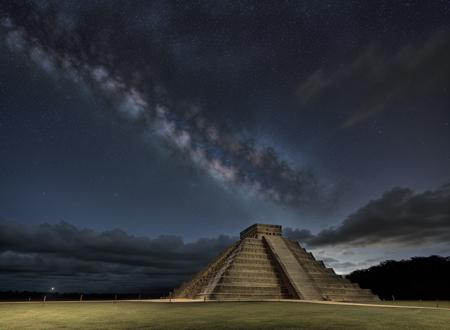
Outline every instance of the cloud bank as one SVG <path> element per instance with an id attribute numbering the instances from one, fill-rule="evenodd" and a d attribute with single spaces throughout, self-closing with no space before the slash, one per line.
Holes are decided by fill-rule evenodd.
<path id="1" fill-rule="evenodd" d="M 172 288 L 177 286 L 207 264 L 211 259 L 236 240 L 225 235 L 209 239 L 200 239 L 191 243 L 185 243 L 180 236 L 161 236 L 157 238 L 137 237 L 118 229 L 100 232 L 89 229 L 81 229 L 65 222 L 32 226 L 10 221 L 0 221 L 0 289 L 20 288 L 33 290 L 47 289 L 51 286 L 59 287 L 60 291 L 122 292 L 141 292 Z M 31 281 L 31 287 L 27 287 L 27 281 Z"/>
<path id="2" fill-rule="evenodd" d="M 331 245 L 367 246 L 385 244 L 393 244 L 409 246 L 430 243 L 450 243 L 450 184 L 446 184 L 433 191 L 426 191 L 422 193 L 415 193 L 412 189 L 396 187 L 384 193 L 379 199 L 371 201 L 346 218 L 339 226 L 322 230 L 316 234 L 312 234 L 309 230 L 303 230 L 287 228 L 284 233 L 289 237 L 304 242 L 313 247 Z"/>
<path id="3" fill-rule="evenodd" d="M 81 229 L 64 222 L 56 224 L 26 225 L 10 221 L 0 221 L 0 290 L 13 288 L 34 290 L 57 286 L 63 291 L 106 292 L 140 292 L 171 289 L 186 280 L 237 239 L 227 236 L 200 240 L 186 244 L 180 236 L 161 236 L 157 238 L 137 237 L 118 229 L 102 232 L 89 229 Z M 367 260 L 357 263 L 348 260 L 343 261 L 327 257 L 327 247 L 336 245 L 355 248 L 394 245 L 413 247 L 423 244 L 448 244 L 450 240 L 450 183 L 435 190 L 416 193 L 410 189 L 396 187 L 384 193 L 379 199 L 371 201 L 349 216 L 337 227 L 325 229 L 314 235 L 309 230 L 285 228 L 285 236 L 297 240 L 311 248 L 322 247 L 319 258 L 322 256 L 327 264 L 340 270 L 353 269 L 373 264 L 382 259 Z M 342 255 L 342 259 L 348 259 L 352 252 L 344 249 Z"/>

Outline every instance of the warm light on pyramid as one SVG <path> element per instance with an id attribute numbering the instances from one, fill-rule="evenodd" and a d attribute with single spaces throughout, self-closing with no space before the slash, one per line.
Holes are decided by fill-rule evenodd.
<path id="1" fill-rule="evenodd" d="M 336 301 L 371 301 L 380 300 L 370 290 L 364 289 L 335 273 L 332 268 L 327 268 L 322 261 L 316 260 L 312 254 L 308 252 L 295 241 L 282 237 L 282 228 L 278 225 L 254 224 L 241 232 L 239 241 L 233 244 L 209 264 L 205 269 L 201 271 L 189 282 L 181 286 L 175 293 L 175 297 L 211 300 L 224 300 L 247 299 L 251 300 L 274 299 L 331 300 Z"/>

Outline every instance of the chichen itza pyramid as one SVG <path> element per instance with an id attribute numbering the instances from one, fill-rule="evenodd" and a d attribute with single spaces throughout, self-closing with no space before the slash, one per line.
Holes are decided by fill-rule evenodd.
<path id="1" fill-rule="evenodd" d="M 254 224 L 240 233 L 240 240 L 232 245 L 216 258 L 203 270 L 196 274 L 192 280 L 184 284 L 175 292 L 173 297 L 210 300 L 239 300 L 244 299 L 253 300 L 276 299 L 327 300 L 336 301 L 374 301 L 380 299 L 367 289 L 362 289 L 356 284 L 335 273 L 332 268 L 327 268 L 322 261 L 316 260 L 312 253 L 308 252 L 295 241 L 282 237 L 282 228 L 278 225 Z"/>

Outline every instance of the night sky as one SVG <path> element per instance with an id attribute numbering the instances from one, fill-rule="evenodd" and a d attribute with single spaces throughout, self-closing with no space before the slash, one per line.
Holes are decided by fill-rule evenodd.
<path id="1" fill-rule="evenodd" d="M 435 254 L 450 256 L 450 1 L 34 1 L 0 1 L 0 290 L 47 290 L 52 286 L 61 291 L 105 292 L 151 292 L 176 286 L 237 238 L 239 231 L 256 222 L 282 225 L 287 236 L 297 240 L 340 274 L 367 267 L 384 260 Z"/>

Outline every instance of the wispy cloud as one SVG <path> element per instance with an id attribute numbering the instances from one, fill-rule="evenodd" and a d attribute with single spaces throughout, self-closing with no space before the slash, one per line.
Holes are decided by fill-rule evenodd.
<path id="1" fill-rule="evenodd" d="M 450 64 L 448 60 L 450 56 L 450 32 L 440 32 L 432 35 L 423 43 L 417 42 L 401 46 L 393 53 L 387 52 L 377 45 L 373 45 L 361 51 L 355 58 L 334 71 L 326 72 L 322 69 L 317 70 L 299 84 L 298 93 L 304 107 L 312 106 L 323 111 L 333 111 L 342 112 L 344 118 L 339 128 L 348 128 L 363 122 L 380 112 L 394 109 L 398 107 L 413 107 L 413 102 L 421 99 L 424 100 L 444 92 L 442 86 L 450 86 Z"/>

